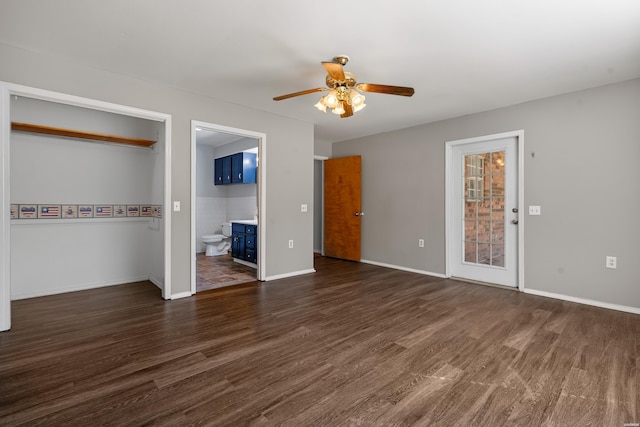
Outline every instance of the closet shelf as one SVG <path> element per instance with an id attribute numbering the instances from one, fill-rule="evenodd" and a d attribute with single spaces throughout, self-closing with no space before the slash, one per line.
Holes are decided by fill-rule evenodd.
<path id="1" fill-rule="evenodd" d="M 31 124 L 12 122 L 12 130 L 19 131 L 59 136 L 87 140 L 93 140 L 112 143 L 116 143 L 130 145 L 145 147 L 150 147 L 157 142 L 155 141 L 146 139 L 134 138 L 83 131 L 60 128 Z"/>

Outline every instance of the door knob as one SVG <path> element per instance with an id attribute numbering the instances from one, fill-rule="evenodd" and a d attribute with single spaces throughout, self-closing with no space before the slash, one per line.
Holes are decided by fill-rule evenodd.
<path id="1" fill-rule="evenodd" d="M 519 223 L 518 219 L 515 219 L 510 222 L 513 224 L 517 224 Z"/>
<path id="2" fill-rule="evenodd" d="M 356 212 L 355 211 L 354 216 L 364 216 L 364 213 L 362 212 Z"/>

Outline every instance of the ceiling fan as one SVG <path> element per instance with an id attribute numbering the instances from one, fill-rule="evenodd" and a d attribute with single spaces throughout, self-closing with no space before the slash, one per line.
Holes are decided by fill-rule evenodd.
<path id="1" fill-rule="evenodd" d="M 343 70 L 343 66 L 349 61 L 349 57 L 345 55 L 334 57 L 332 62 L 321 62 L 327 72 L 326 81 L 326 87 L 310 89 L 279 96 L 273 98 L 274 102 L 298 96 L 319 92 L 329 91 L 329 93 L 321 98 L 314 106 L 325 113 L 327 108 L 331 108 L 333 113 L 343 118 L 349 117 L 366 106 L 365 101 L 365 96 L 357 91 L 407 96 L 409 97 L 414 94 L 414 89 L 410 87 L 393 86 L 367 83 L 357 83 L 355 74 Z"/>

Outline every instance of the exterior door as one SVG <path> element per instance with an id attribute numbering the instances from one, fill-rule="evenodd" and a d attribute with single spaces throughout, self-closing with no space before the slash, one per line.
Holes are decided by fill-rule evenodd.
<path id="1" fill-rule="evenodd" d="M 349 157 L 339 158 L 325 160 L 324 167 L 324 252 L 325 256 L 355 261 L 360 261 L 361 223 L 361 156 L 353 156 Z"/>
<path id="2" fill-rule="evenodd" d="M 450 175 L 449 198 L 450 208 L 449 256 L 450 275 L 457 277 L 514 287 L 518 286 L 518 225 L 519 220 L 518 203 L 518 158 L 517 154 L 518 144 L 517 136 L 491 140 L 456 144 L 451 146 L 449 170 Z"/>

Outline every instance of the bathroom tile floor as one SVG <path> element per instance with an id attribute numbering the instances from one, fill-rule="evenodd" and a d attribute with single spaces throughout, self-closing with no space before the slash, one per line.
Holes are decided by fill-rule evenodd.
<path id="1" fill-rule="evenodd" d="M 196 286 L 197 292 L 256 281 L 256 269 L 234 262 L 230 254 L 226 255 L 206 257 L 203 253 L 198 253 L 196 259 Z"/>

